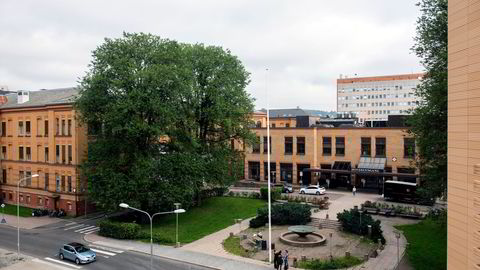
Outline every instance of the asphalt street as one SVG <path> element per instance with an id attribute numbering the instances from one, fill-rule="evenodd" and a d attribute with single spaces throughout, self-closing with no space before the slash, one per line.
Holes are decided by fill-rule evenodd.
<path id="1" fill-rule="evenodd" d="M 57 223 L 30 230 L 20 230 L 20 245 L 21 253 L 34 257 L 38 259 L 64 267 L 67 269 L 81 269 L 71 261 L 60 261 L 58 257 L 58 251 L 62 244 L 73 242 L 88 244 L 83 240 L 84 234 L 96 231 L 95 221 L 83 222 L 79 224 L 67 221 Z M 121 250 L 113 250 L 107 247 L 95 246 L 90 246 L 97 252 L 97 261 L 92 263 L 79 266 L 83 269 L 113 270 L 118 269 L 149 269 L 150 265 L 150 256 L 146 254 Z M 186 263 L 171 260 L 159 257 L 154 257 L 154 269 L 163 270 L 168 270 L 195 269 L 202 270 L 207 268 Z M 0 225 L 0 248 L 2 248 L 16 252 L 17 248 L 17 232 L 16 228 L 4 225 Z"/>

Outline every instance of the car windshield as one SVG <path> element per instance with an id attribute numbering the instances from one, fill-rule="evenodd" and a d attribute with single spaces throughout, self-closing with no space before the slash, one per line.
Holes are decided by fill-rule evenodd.
<path id="1" fill-rule="evenodd" d="M 79 247 L 75 247 L 75 250 L 79 253 L 81 253 L 89 251 L 89 248 L 88 248 L 84 246 L 77 246 Z"/>

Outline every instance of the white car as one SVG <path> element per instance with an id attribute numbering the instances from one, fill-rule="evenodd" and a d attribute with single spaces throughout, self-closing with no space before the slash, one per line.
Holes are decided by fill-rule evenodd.
<path id="1" fill-rule="evenodd" d="M 324 187 L 320 187 L 316 185 L 309 185 L 311 186 L 301 188 L 300 190 L 300 194 L 309 194 L 320 195 L 324 195 L 326 190 L 325 189 Z"/>

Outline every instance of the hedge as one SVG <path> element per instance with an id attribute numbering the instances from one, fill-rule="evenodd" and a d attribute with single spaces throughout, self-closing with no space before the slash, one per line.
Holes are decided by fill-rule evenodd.
<path id="1" fill-rule="evenodd" d="M 366 214 L 359 210 L 354 208 L 355 209 L 345 210 L 341 213 L 337 213 L 337 218 L 342 224 L 343 230 L 359 235 L 364 235 L 368 236 L 368 225 L 372 225 L 372 233 L 370 238 L 376 243 L 380 238 L 382 244 L 385 244 L 385 239 L 382 232 L 379 220 L 373 220 L 370 214 Z"/>
<path id="2" fill-rule="evenodd" d="M 285 203 L 283 204 L 278 204 L 272 205 L 271 214 L 271 221 L 273 225 L 303 225 L 307 223 L 311 220 L 311 215 L 310 206 L 305 204 L 291 203 Z M 268 222 L 268 208 L 264 207 L 257 210 L 257 217 L 256 217 L 250 221 L 250 227 L 255 228 L 260 227 L 264 225 Z"/>
<path id="3" fill-rule="evenodd" d="M 98 225 L 100 228 L 99 234 L 103 236 L 108 237 L 119 239 L 133 239 L 137 238 L 141 228 L 140 224 L 132 223 L 127 223 L 115 222 L 108 220 L 104 220 L 98 223 Z"/>
<path id="4" fill-rule="evenodd" d="M 284 188 L 278 187 L 274 187 L 276 188 L 271 188 L 271 199 L 272 201 L 279 200 L 281 197 L 282 189 Z M 268 187 L 262 187 L 260 190 L 260 194 L 261 199 L 267 201 L 268 199 Z"/>

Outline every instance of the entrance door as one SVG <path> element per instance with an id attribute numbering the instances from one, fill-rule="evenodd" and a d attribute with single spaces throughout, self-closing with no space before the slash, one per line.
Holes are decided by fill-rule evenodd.
<path id="1" fill-rule="evenodd" d="M 311 165 L 307 164 L 297 164 L 297 180 L 300 185 L 304 185 L 306 186 L 310 185 L 311 181 L 311 172 L 309 171 L 304 171 L 304 169 L 309 169 Z M 300 174 L 302 171 L 302 176 L 300 176 Z"/>

